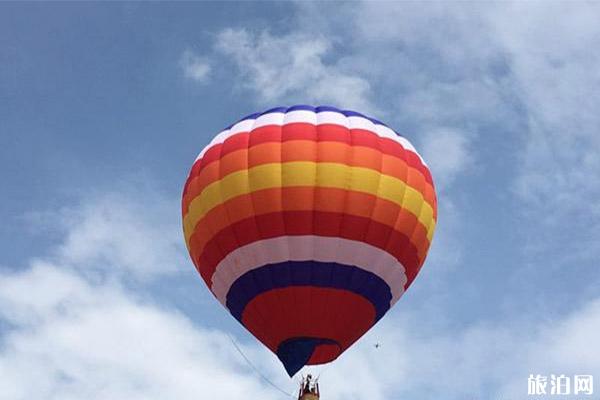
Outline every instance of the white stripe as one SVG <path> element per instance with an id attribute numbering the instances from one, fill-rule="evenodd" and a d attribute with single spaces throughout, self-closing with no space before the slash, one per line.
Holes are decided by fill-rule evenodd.
<path id="1" fill-rule="evenodd" d="M 309 123 L 315 125 L 317 124 L 317 115 L 315 112 L 308 110 L 295 110 L 285 114 L 283 124 L 300 123 Z"/>
<path id="2" fill-rule="evenodd" d="M 409 150 L 415 153 L 419 158 L 423 164 L 423 165 L 428 166 L 424 160 L 421 156 L 407 139 L 403 137 L 398 135 L 398 134 L 388 127 L 383 125 L 375 124 L 375 128 L 377 133 L 380 137 L 388 138 L 395 141 L 400 143 L 404 148 Z"/>
<path id="3" fill-rule="evenodd" d="M 289 261 L 302 261 L 335 262 L 341 264 L 359 267 L 376 275 L 385 281 L 391 289 L 392 295 L 390 306 L 394 304 L 403 294 L 407 279 L 404 267 L 396 258 L 386 251 L 362 242 L 342 238 L 305 235 L 303 236 L 284 236 L 255 242 L 241 247 L 228 254 L 218 265 L 211 279 L 211 290 L 220 302 L 225 306 L 228 292 L 234 282 L 244 274 L 267 264 L 279 263 Z"/>
<path id="4" fill-rule="evenodd" d="M 290 123 L 306 123 L 315 125 L 328 124 L 333 124 L 352 129 L 362 129 L 370 131 L 383 138 L 387 138 L 395 141 L 404 147 L 405 149 L 415 153 L 424 165 L 426 165 L 423 159 L 409 141 L 405 138 L 396 134 L 393 130 L 383 125 L 373 123 L 371 120 L 358 116 L 350 116 L 348 117 L 341 113 L 333 111 L 325 111 L 317 113 L 309 110 L 295 110 L 287 113 L 279 112 L 275 112 L 262 115 L 255 119 L 250 119 L 241 121 L 234 125 L 231 129 L 220 132 L 200 153 L 196 159 L 197 162 L 206 152 L 209 148 L 215 145 L 224 143 L 228 138 L 238 133 L 247 132 L 260 127 L 271 125 L 275 125 L 279 126 Z"/>
<path id="5" fill-rule="evenodd" d="M 256 129 L 261 127 L 273 125 L 280 126 L 283 124 L 284 117 L 285 113 L 281 112 L 274 112 L 272 113 L 264 114 L 260 116 L 255 120 L 254 124 L 253 129 Z"/>
<path id="6" fill-rule="evenodd" d="M 325 111 L 317 114 L 317 118 L 318 124 L 330 124 L 339 125 L 344 127 L 349 128 L 349 123 L 347 117 L 343 114 L 337 112 L 331 111 Z"/>
<path id="7" fill-rule="evenodd" d="M 211 141 L 200 153 L 196 160 L 200 159 L 204 155 L 208 149 L 216 144 L 220 144 L 224 143 L 226 139 L 230 137 L 239 133 L 252 131 L 255 120 L 253 119 L 246 119 L 248 120 L 243 120 L 235 124 L 229 129 L 224 130 L 214 137 Z"/>
<path id="8" fill-rule="evenodd" d="M 377 132 L 380 137 L 387 138 L 394 140 L 399 136 L 393 130 L 388 127 L 383 125 L 375 124 L 375 127 Z"/>
<path id="9" fill-rule="evenodd" d="M 349 127 L 351 129 L 356 129 L 367 130 L 376 134 L 378 134 L 378 133 L 373 122 L 369 120 L 359 116 L 350 116 L 348 117 Z"/>
<path id="10" fill-rule="evenodd" d="M 254 126 L 255 120 L 253 119 L 249 119 L 247 120 L 243 120 L 237 123 L 231 128 L 227 137 L 229 137 L 236 134 L 244 132 L 247 132 L 253 129 L 253 124 Z"/>
<path id="11" fill-rule="evenodd" d="M 227 138 L 231 136 L 230 131 L 231 133 L 231 129 L 227 129 L 223 131 L 222 131 L 213 138 L 208 145 L 204 147 L 197 157 L 195 161 L 197 161 L 202 158 L 207 151 L 212 147 L 217 144 L 223 143 Z"/>

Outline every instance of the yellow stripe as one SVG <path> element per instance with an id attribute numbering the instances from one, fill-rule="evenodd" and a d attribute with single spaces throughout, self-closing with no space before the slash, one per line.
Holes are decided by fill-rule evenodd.
<path id="1" fill-rule="evenodd" d="M 260 190 L 280 187 L 309 186 L 335 188 L 371 194 L 390 201 L 411 212 L 423 225 L 427 230 L 427 237 L 431 241 L 435 225 L 432 205 L 426 202 L 421 193 L 401 180 L 391 176 L 382 174 L 378 171 L 362 167 L 354 167 L 337 163 L 320 163 L 302 161 L 296 162 L 263 164 L 249 169 L 234 172 L 210 184 L 195 198 L 191 201 L 188 212 L 185 216 L 183 222 L 186 242 L 188 242 L 196 224 L 213 208 L 235 197 Z"/>

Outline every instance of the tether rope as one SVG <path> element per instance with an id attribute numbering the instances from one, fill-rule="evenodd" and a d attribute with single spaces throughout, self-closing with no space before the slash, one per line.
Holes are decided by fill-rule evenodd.
<path id="1" fill-rule="evenodd" d="M 269 384 L 280 392 L 284 394 L 289 397 L 294 397 L 294 393 L 289 393 L 282 389 L 265 376 L 261 372 L 249 359 L 243 352 L 236 342 L 231 334 L 227 333 L 228 336 L 234 346 L 239 353 L 244 359 L 252 368 L 256 372 L 258 376 Z"/>

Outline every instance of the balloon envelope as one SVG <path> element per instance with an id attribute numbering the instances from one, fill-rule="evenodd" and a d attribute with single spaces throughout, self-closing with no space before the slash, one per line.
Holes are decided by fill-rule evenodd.
<path id="1" fill-rule="evenodd" d="M 220 133 L 201 152 L 192 167 L 183 192 L 182 206 L 185 240 L 195 266 L 213 294 L 243 326 L 278 356 L 290 377 L 305 365 L 320 364 L 334 360 L 357 340 L 389 310 L 414 280 L 426 257 L 433 235 L 437 214 L 436 194 L 428 167 L 409 141 L 382 123 L 356 112 L 328 107 L 295 106 L 277 108 L 248 116 Z"/>

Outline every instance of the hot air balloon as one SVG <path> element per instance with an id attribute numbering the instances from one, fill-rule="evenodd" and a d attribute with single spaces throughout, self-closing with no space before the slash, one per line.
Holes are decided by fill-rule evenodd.
<path id="1" fill-rule="evenodd" d="M 386 314 L 412 283 L 424 262 L 433 236 L 437 214 L 436 196 L 430 172 L 425 162 L 408 140 L 381 122 L 357 112 L 326 106 L 297 106 L 275 108 L 248 116 L 219 133 L 201 152 L 193 164 L 183 190 L 182 209 L 185 240 L 192 260 L 207 286 L 218 300 L 238 321 L 279 358 L 291 377 L 305 365 L 323 364 L 335 360 Z"/>

